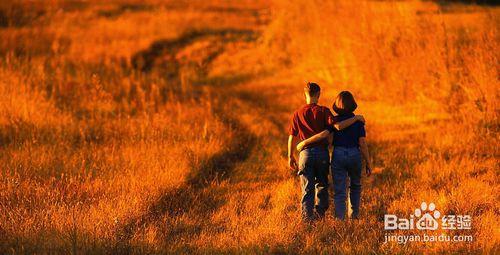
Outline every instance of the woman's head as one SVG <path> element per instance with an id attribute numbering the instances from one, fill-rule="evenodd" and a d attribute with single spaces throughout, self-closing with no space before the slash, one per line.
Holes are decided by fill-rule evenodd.
<path id="1" fill-rule="evenodd" d="M 353 113 L 357 107 L 357 104 L 352 94 L 348 91 L 343 91 L 338 94 L 338 95 L 335 100 L 332 107 L 335 112 L 340 115 L 346 114 Z"/>

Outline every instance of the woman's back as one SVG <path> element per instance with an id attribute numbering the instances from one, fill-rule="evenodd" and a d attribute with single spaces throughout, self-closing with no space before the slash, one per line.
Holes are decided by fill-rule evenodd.
<path id="1" fill-rule="evenodd" d="M 339 131 L 335 131 L 333 135 L 333 147 L 343 147 L 350 148 L 355 147 L 355 148 L 359 147 L 359 137 L 366 137 L 366 134 L 363 122 L 358 121 L 350 126 L 344 129 Z M 334 121 L 337 122 L 345 120 L 354 117 L 354 113 L 345 114 L 339 115 L 334 117 Z"/>

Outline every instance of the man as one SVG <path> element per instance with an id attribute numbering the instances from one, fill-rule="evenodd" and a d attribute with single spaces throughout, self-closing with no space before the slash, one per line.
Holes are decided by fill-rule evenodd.
<path id="1" fill-rule="evenodd" d="M 306 105 L 295 111 L 289 129 L 288 152 L 288 159 L 290 168 L 297 170 L 300 177 L 302 193 L 301 206 L 302 204 L 302 217 L 304 221 L 309 222 L 317 218 L 322 218 L 328 208 L 328 179 L 329 163 L 328 140 L 324 139 L 318 142 L 312 143 L 307 146 L 300 152 L 298 165 L 294 156 L 295 146 L 297 139 L 304 140 L 327 129 L 333 131 L 334 128 L 338 130 L 344 129 L 359 120 L 364 121 L 362 116 L 358 115 L 338 123 L 334 123 L 333 116 L 328 108 L 317 104 L 320 96 L 320 88 L 318 84 L 308 82 L 305 87 L 304 92 L 306 101 Z"/>

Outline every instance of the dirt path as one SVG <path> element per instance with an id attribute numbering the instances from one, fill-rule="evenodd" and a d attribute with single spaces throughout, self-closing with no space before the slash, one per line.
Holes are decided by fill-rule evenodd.
<path id="1" fill-rule="evenodd" d="M 150 205 L 145 213 L 127 222 L 119 232 L 117 237 L 118 241 L 118 246 L 117 248 L 120 253 L 127 253 L 131 251 L 130 241 L 135 233 L 149 224 L 155 223 L 160 224 L 158 221 L 165 217 L 174 217 L 186 214 L 197 215 L 201 218 L 197 219 L 201 222 L 209 220 L 210 214 L 214 212 L 224 201 L 220 201 L 221 198 L 216 196 L 211 192 L 206 190 L 209 186 L 227 179 L 231 177 L 232 171 L 236 165 L 247 160 L 252 150 L 257 144 L 257 137 L 249 131 L 247 127 L 229 113 L 224 112 L 224 104 L 228 101 L 223 98 L 228 95 L 216 93 L 213 98 L 214 106 L 214 114 L 220 118 L 226 126 L 230 127 L 235 139 L 230 140 L 223 151 L 214 155 L 207 160 L 199 167 L 191 170 L 184 185 L 175 189 L 169 191 L 164 194 L 154 203 Z"/>
<path id="2" fill-rule="evenodd" d="M 211 92 L 210 99 L 214 115 L 218 117 L 231 131 L 233 137 L 225 146 L 223 151 L 212 156 L 200 166 L 191 170 L 185 183 L 180 187 L 167 191 L 156 200 L 153 204 L 149 205 L 145 213 L 131 219 L 120 228 L 117 234 L 117 244 L 114 251 L 123 254 L 132 252 L 134 247 L 132 240 L 136 234 L 151 224 L 161 224 L 160 220 L 166 217 L 174 218 L 184 215 L 196 215 L 201 224 L 196 228 L 201 229 L 203 222 L 209 221 L 209 217 L 218 207 L 224 203 L 220 195 L 216 195 L 208 189 L 217 190 L 213 185 L 230 178 L 235 167 L 248 159 L 258 142 L 259 138 L 249 130 L 247 126 L 238 119 L 238 114 L 245 111 L 246 105 L 258 106 L 254 100 L 262 101 L 257 93 L 240 90 L 241 82 L 248 79 L 229 79 L 221 84 L 220 81 L 214 82 L 204 79 Z M 242 31 L 225 30 L 221 31 L 198 31 L 190 32 L 175 40 L 167 40 L 156 42 L 149 49 L 139 52 L 132 60 L 137 69 L 148 72 L 156 68 L 160 71 L 167 71 L 167 78 L 181 82 L 178 78 L 182 67 L 190 64 L 174 58 L 176 54 L 198 41 L 208 39 L 211 45 L 216 45 L 215 49 L 209 46 L 210 52 L 204 56 L 201 68 L 196 69 L 199 77 L 206 77 L 206 68 L 210 61 L 223 51 L 223 44 L 240 40 L 255 40 L 254 32 L 250 31 Z M 198 91 L 194 94 L 203 93 L 203 87 L 192 87 Z M 165 55 L 170 61 L 158 63 L 157 59 L 165 59 Z M 231 104 L 241 106 L 228 109 Z M 175 239 L 175 234 L 170 237 Z"/>
<path id="3" fill-rule="evenodd" d="M 219 238 L 231 238 L 230 242 L 262 242 L 266 237 L 261 231 L 269 231 L 268 235 L 278 235 L 274 245 L 279 247 L 279 243 L 287 243 L 288 247 L 283 251 L 296 252 L 301 250 L 309 230 L 297 229 L 299 220 L 299 190 L 296 176 L 283 164 L 286 151 L 286 127 L 291 110 L 290 99 L 295 97 L 296 87 L 290 84 L 272 84 L 272 90 L 267 89 L 270 85 L 265 83 L 266 77 L 247 77 L 243 79 L 232 79 L 211 81 L 206 75 L 214 54 L 220 54 L 224 47 L 219 42 L 228 36 L 236 40 L 247 40 L 252 33 L 238 33 L 231 35 L 232 30 L 219 33 L 194 33 L 183 36 L 177 41 L 168 41 L 168 45 L 176 45 L 175 49 L 159 49 L 159 43 L 155 43 L 151 49 L 137 54 L 138 58 L 148 59 L 153 62 L 157 59 L 165 59 L 161 54 L 167 54 L 171 62 L 164 62 L 159 66 L 155 64 L 139 65 L 138 68 L 149 67 L 144 71 L 161 70 L 168 66 L 176 66 L 169 75 L 177 77 L 185 62 L 175 60 L 174 56 L 194 42 L 210 37 L 210 44 L 218 45 L 217 50 L 211 54 L 206 55 L 207 59 L 201 68 L 195 69 L 204 82 L 191 86 L 198 94 L 210 91 L 209 99 L 214 113 L 231 131 L 232 137 L 221 152 L 214 155 L 199 167 L 191 170 L 186 181 L 182 186 L 165 192 L 142 214 L 126 222 L 118 231 L 115 252 L 125 254 L 139 251 L 148 253 L 150 248 L 141 246 L 136 241 L 151 225 L 159 228 L 165 244 L 173 251 L 185 252 L 190 251 L 202 251 L 208 248 L 195 243 L 201 238 L 209 243 L 220 243 Z M 375 176 L 369 180 L 365 191 L 366 199 L 373 200 L 377 190 L 383 187 L 385 176 Z M 372 204 L 368 213 L 379 217 L 386 206 L 387 201 Z M 374 153 L 382 153 L 388 145 L 376 144 Z M 346 235 L 352 234 L 350 229 L 344 229 Z M 239 226 L 247 226 L 245 231 L 240 231 Z"/>

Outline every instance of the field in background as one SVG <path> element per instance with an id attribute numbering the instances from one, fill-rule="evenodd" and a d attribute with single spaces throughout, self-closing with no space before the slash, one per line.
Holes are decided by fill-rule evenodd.
<path id="1" fill-rule="evenodd" d="M 441 6 L 429 1 L 245 1 L 145 1 L 125 0 L 103 1 L 54 0 L 50 1 L 2 1 L 0 11 L 0 253 L 195 253 L 398 253 L 447 252 L 498 253 L 500 248 L 499 217 L 499 65 L 499 7 L 458 4 Z M 362 221 L 337 222 L 330 215 L 323 223 L 309 228 L 300 223 L 298 178 L 286 167 L 286 131 L 291 113 L 303 103 L 301 88 L 305 81 L 317 81 L 323 88 L 321 103 L 330 107 L 335 94 L 346 89 L 353 92 L 367 121 L 368 140 L 376 168 L 373 177 L 363 179 Z M 422 201 L 433 202 L 442 213 L 472 214 L 472 230 L 461 232 L 475 237 L 472 243 L 384 243 L 383 214 L 409 215 Z"/>

